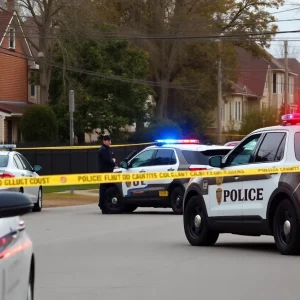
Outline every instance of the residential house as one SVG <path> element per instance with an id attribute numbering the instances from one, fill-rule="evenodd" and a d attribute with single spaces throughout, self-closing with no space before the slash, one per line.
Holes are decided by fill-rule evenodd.
<path id="1" fill-rule="evenodd" d="M 29 79 L 38 72 L 39 67 L 34 60 L 32 50 L 21 25 L 21 21 L 14 7 L 14 0 L 7 0 L 7 10 L 0 9 L 0 143 L 13 143 L 20 141 L 21 137 L 19 128 L 19 124 L 21 117 L 28 105 L 32 103 L 39 103 L 39 87 L 32 83 Z"/>
<path id="2" fill-rule="evenodd" d="M 297 74 L 297 77 L 295 78 L 294 87 L 294 101 L 296 104 L 300 104 L 300 62 L 295 58 L 288 58 L 288 68 L 293 72 Z M 283 65 L 284 65 L 284 60 L 285 59 L 281 58 L 277 60 Z M 291 84 L 293 83 L 289 83 L 289 85 Z"/>
<path id="3" fill-rule="evenodd" d="M 232 92 L 228 95 L 223 97 L 222 116 L 222 132 L 226 132 L 239 131 L 243 115 L 252 109 L 258 108 L 275 107 L 279 110 L 284 101 L 284 79 L 285 69 L 281 61 L 274 58 L 269 52 L 270 61 L 262 57 L 255 57 L 242 48 L 237 48 L 237 66 L 238 78 L 237 82 L 232 83 Z M 288 107 L 290 112 L 296 111 L 297 107 L 297 102 L 295 96 L 295 83 L 299 77 L 294 69 L 289 68 L 288 75 L 289 80 Z M 216 124 L 210 129 L 210 133 L 216 133 Z"/>

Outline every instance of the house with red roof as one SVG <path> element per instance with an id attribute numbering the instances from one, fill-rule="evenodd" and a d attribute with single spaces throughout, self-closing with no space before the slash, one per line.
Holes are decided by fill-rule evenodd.
<path id="1" fill-rule="evenodd" d="M 255 57 L 243 49 L 237 48 L 237 58 L 238 62 L 237 66 L 238 78 L 237 82 L 232 83 L 232 92 L 223 99 L 222 116 L 222 132 L 228 132 L 240 129 L 242 118 L 249 110 L 259 108 L 276 107 L 279 111 L 284 99 L 284 79 L 285 69 L 282 60 L 276 59 L 269 54 L 270 60 L 263 57 Z M 289 81 L 288 104 L 289 112 L 296 112 L 299 101 L 299 98 L 295 97 L 295 83 L 299 79 L 300 63 L 297 64 L 298 69 L 289 66 L 289 70 L 288 75 Z"/>
<path id="2" fill-rule="evenodd" d="M 33 103 L 39 103 L 39 88 L 31 79 L 38 73 L 39 67 L 34 58 L 33 52 L 23 30 L 20 19 L 15 9 L 14 0 L 7 0 L 7 5 L 6 9 L 0 9 L 0 143 L 16 143 L 20 141 L 21 137 L 19 127 L 20 120 L 27 106 Z"/>

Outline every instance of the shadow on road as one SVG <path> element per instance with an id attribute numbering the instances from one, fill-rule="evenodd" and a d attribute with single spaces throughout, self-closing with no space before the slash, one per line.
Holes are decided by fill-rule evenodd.
<path id="1" fill-rule="evenodd" d="M 263 252 L 261 251 L 272 253 L 279 253 L 275 245 L 275 243 L 267 242 L 259 242 L 255 243 L 251 242 L 252 243 L 247 242 L 235 243 L 228 243 L 220 242 L 222 243 L 217 243 L 212 247 L 215 248 L 220 248 L 234 250 L 254 251 Z"/>

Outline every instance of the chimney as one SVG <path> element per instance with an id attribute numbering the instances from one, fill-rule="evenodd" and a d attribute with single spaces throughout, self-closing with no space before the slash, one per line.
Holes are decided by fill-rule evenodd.
<path id="1" fill-rule="evenodd" d="M 15 9 L 15 1 L 13 0 L 7 0 L 7 11 L 11 13 L 13 13 Z"/>

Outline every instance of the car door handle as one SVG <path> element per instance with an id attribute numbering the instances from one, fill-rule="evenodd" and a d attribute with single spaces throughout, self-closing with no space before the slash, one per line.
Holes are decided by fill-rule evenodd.
<path id="1" fill-rule="evenodd" d="M 172 168 L 168 169 L 168 171 L 175 171 L 173 170 L 175 169 Z"/>
<path id="2" fill-rule="evenodd" d="M 234 179 L 237 180 L 241 177 L 235 176 Z"/>
<path id="3" fill-rule="evenodd" d="M 140 173 L 145 172 L 145 170 L 141 170 Z"/>

